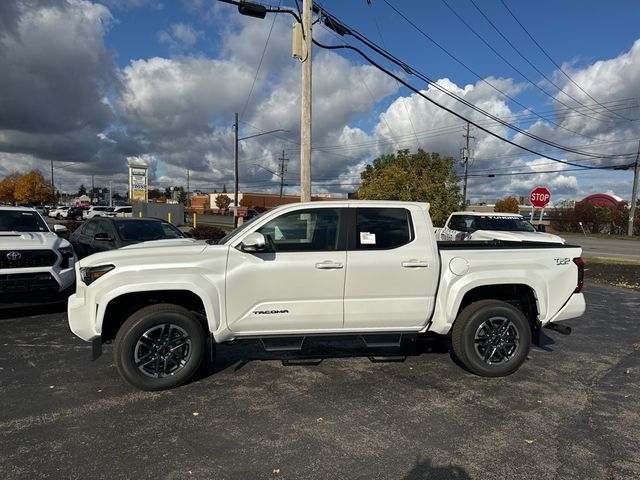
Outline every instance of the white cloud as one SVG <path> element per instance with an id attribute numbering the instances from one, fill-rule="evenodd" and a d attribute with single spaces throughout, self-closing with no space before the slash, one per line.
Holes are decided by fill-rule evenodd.
<path id="1" fill-rule="evenodd" d="M 191 25 L 180 23 L 175 23 L 170 26 L 169 31 L 162 31 L 157 34 L 158 41 L 169 46 L 174 51 L 181 51 L 191 49 L 204 35 L 202 31 L 197 30 Z"/>

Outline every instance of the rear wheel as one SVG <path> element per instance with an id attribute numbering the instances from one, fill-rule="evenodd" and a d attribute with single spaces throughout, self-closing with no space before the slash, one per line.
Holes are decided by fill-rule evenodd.
<path id="1" fill-rule="evenodd" d="M 521 311 L 509 304 L 498 300 L 483 300 L 473 303 L 464 309 L 454 323 L 452 334 L 452 343 L 454 351 L 457 356 L 470 371 L 478 375 L 492 377 L 509 375 L 517 370 L 526 359 L 531 343 L 531 330 L 527 320 Z"/>
<path id="2" fill-rule="evenodd" d="M 114 347 L 114 357 L 117 369 L 122 377 L 133 386 L 143 390 L 160 390 L 173 388 L 180 385 L 189 379 L 201 364 L 205 347 L 205 335 L 200 324 L 192 313 L 180 306 L 169 304 L 159 304 L 145 307 L 133 314 L 121 327 L 116 337 Z"/>

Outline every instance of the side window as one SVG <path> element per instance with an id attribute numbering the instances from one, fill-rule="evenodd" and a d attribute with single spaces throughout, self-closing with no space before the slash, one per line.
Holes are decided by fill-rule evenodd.
<path id="1" fill-rule="evenodd" d="M 403 208 L 357 208 L 356 213 L 356 249 L 361 250 L 384 250 L 396 248 L 409 243 L 413 240 L 414 234 L 410 215 L 409 211 Z"/>
<path id="2" fill-rule="evenodd" d="M 331 251 L 337 250 L 339 218 L 340 218 L 339 209 L 327 208 L 301 210 L 281 215 L 260 228 L 258 232 L 264 234 L 269 250 L 277 252 Z"/>
<path id="3" fill-rule="evenodd" d="M 97 222 L 93 221 L 88 221 L 84 226 L 82 232 L 82 234 L 91 237 L 89 238 L 94 238 L 97 228 Z"/>
<path id="4" fill-rule="evenodd" d="M 110 238 L 113 237 L 113 231 L 111 227 L 107 221 L 99 221 L 98 224 L 96 231 L 96 234 L 103 233 L 107 233 Z"/>

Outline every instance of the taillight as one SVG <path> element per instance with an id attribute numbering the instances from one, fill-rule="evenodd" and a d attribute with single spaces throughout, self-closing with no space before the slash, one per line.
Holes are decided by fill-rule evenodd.
<path id="1" fill-rule="evenodd" d="M 578 269 L 577 285 L 573 293 L 580 293 L 583 287 L 584 281 L 584 269 L 585 263 L 583 259 L 579 257 L 573 258 L 573 262 L 577 265 Z"/>

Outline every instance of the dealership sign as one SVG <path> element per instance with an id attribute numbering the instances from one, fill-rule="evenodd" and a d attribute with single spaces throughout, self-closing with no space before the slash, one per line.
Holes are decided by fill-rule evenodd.
<path id="1" fill-rule="evenodd" d="M 146 202 L 148 193 L 148 170 L 147 166 L 135 165 L 129 165 L 129 195 L 131 202 Z"/>

